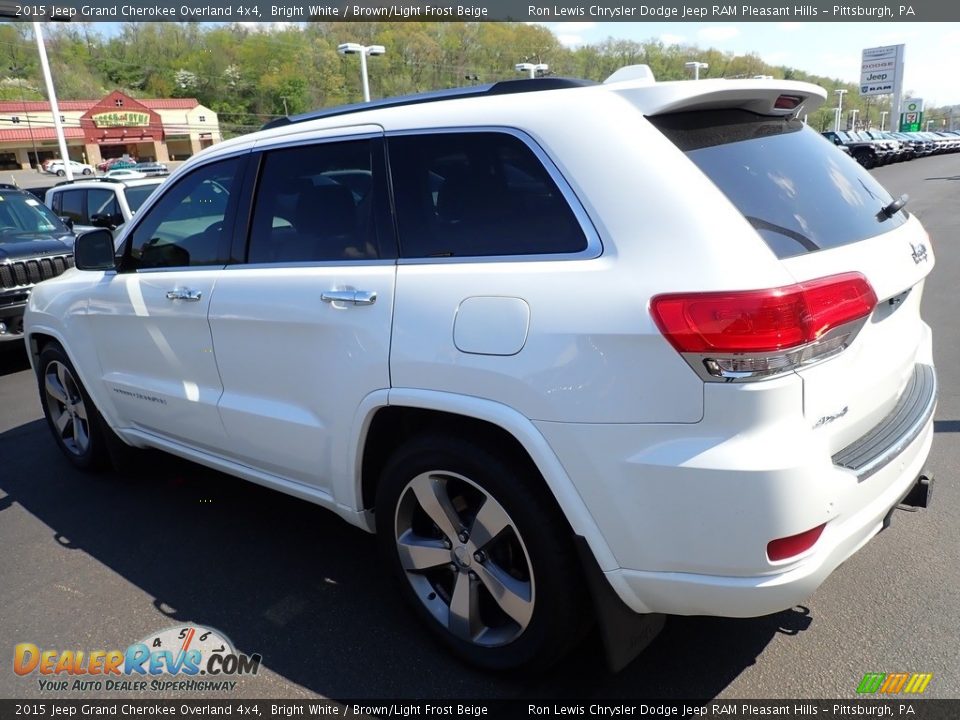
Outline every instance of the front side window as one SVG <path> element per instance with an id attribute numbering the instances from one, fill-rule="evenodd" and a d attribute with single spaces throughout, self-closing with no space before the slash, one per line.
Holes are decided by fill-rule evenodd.
<path id="1" fill-rule="evenodd" d="M 104 224 L 115 227 L 124 221 L 115 194 L 112 190 L 100 189 L 89 189 L 87 193 L 87 204 L 86 213 L 91 224 Z"/>
<path id="2" fill-rule="evenodd" d="M 60 207 L 59 212 L 62 217 L 65 217 L 77 224 L 87 224 L 87 220 L 85 212 L 85 197 L 86 191 L 82 190 L 76 190 L 74 191 L 65 191 L 59 193 L 60 199 Z"/>
<path id="3" fill-rule="evenodd" d="M 388 141 L 402 257 L 411 258 L 501 256 L 577 253 L 587 249 L 587 239 L 574 213 L 542 163 L 529 147 L 512 134 L 495 132 L 464 132 L 427 134 L 393 137 Z"/>
<path id="4" fill-rule="evenodd" d="M 248 263 L 291 263 L 375 259 L 391 255 L 382 250 L 377 220 L 379 182 L 375 182 L 374 141 L 363 139 L 271 151 L 265 154 L 254 202 L 247 259 Z"/>
<path id="5" fill-rule="evenodd" d="M 194 171 L 169 188 L 132 232 L 130 239 L 129 269 L 215 265 L 225 264 L 228 253 L 229 240 L 224 230 L 232 216 L 232 203 L 239 192 L 243 159 L 232 158 L 206 165 Z"/>

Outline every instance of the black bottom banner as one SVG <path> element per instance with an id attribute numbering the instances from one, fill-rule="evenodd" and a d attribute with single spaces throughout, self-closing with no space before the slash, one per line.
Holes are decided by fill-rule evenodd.
<path id="1" fill-rule="evenodd" d="M 674 701 L 510 700 L 269 700 L 260 699 L 240 700 L 213 699 L 157 700 L 132 699 L 128 700 L 43 700 L 30 701 L 0 700 L 0 720 L 31 718 L 102 717 L 128 718 L 137 717 L 162 717 L 177 718 L 219 716 L 265 718 L 319 717 L 358 718 L 534 718 L 541 717 L 658 718 L 765 718 L 774 716 L 808 718 L 914 718 L 918 720 L 953 720 L 960 717 L 960 700 L 744 700 Z"/>

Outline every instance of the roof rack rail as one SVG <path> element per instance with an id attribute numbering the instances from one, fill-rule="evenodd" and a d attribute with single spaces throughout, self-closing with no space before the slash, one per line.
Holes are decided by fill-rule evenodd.
<path id="1" fill-rule="evenodd" d="M 63 180 L 56 183 L 55 187 L 71 184 L 78 182 L 96 182 L 117 183 L 121 183 L 125 182 L 125 178 L 86 176 L 75 178 L 71 180 Z"/>
<path id="2" fill-rule="evenodd" d="M 544 78 L 509 80 L 489 84 L 464 87 L 393 97 L 375 101 L 324 108 L 297 115 L 279 118 L 268 122 L 261 127 L 262 130 L 280 127 L 318 119 L 340 116 L 368 110 L 406 106 L 448 100 L 562 89 L 590 86 L 599 84 L 593 81 L 572 78 L 548 77 Z"/>

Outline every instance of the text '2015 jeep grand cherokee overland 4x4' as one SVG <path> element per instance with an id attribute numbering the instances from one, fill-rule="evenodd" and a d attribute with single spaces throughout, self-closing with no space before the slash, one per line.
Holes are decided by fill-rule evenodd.
<path id="1" fill-rule="evenodd" d="M 921 290 L 935 260 L 924 228 L 863 169 L 796 118 L 821 104 L 826 92 L 809 84 L 772 80 L 656 83 L 639 68 L 600 85 L 558 79 L 524 80 L 326 110 L 283 120 L 200 153 L 178 170 L 113 243 L 102 230 L 79 238 L 76 270 L 38 288 L 30 302 L 26 329 L 49 427 L 68 458 L 80 468 L 94 466 L 116 442 L 160 449 L 317 503 L 379 537 L 405 598 L 437 637 L 458 655 L 485 668 L 544 666 L 575 644 L 588 617 L 598 614 L 614 666 L 623 663 L 654 634 L 662 614 L 757 616 L 789 608 L 814 592 L 828 574 L 879 531 L 898 502 L 924 506 L 936 387 L 929 328 L 920 317 Z"/>

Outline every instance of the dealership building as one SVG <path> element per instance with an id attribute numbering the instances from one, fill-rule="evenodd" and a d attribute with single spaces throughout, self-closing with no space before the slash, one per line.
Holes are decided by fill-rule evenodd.
<path id="1" fill-rule="evenodd" d="M 183 160 L 204 148 L 222 140 L 217 114 L 200 104 L 196 99 L 178 98 L 156 99 L 134 99 L 117 90 L 98 100 L 62 100 L 58 104 L 70 159 L 95 165 L 105 159 L 127 155 L 142 162 Z M 52 113 L 48 101 L 0 101 L 0 169 L 28 169 L 40 162 L 60 155 Z"/>

